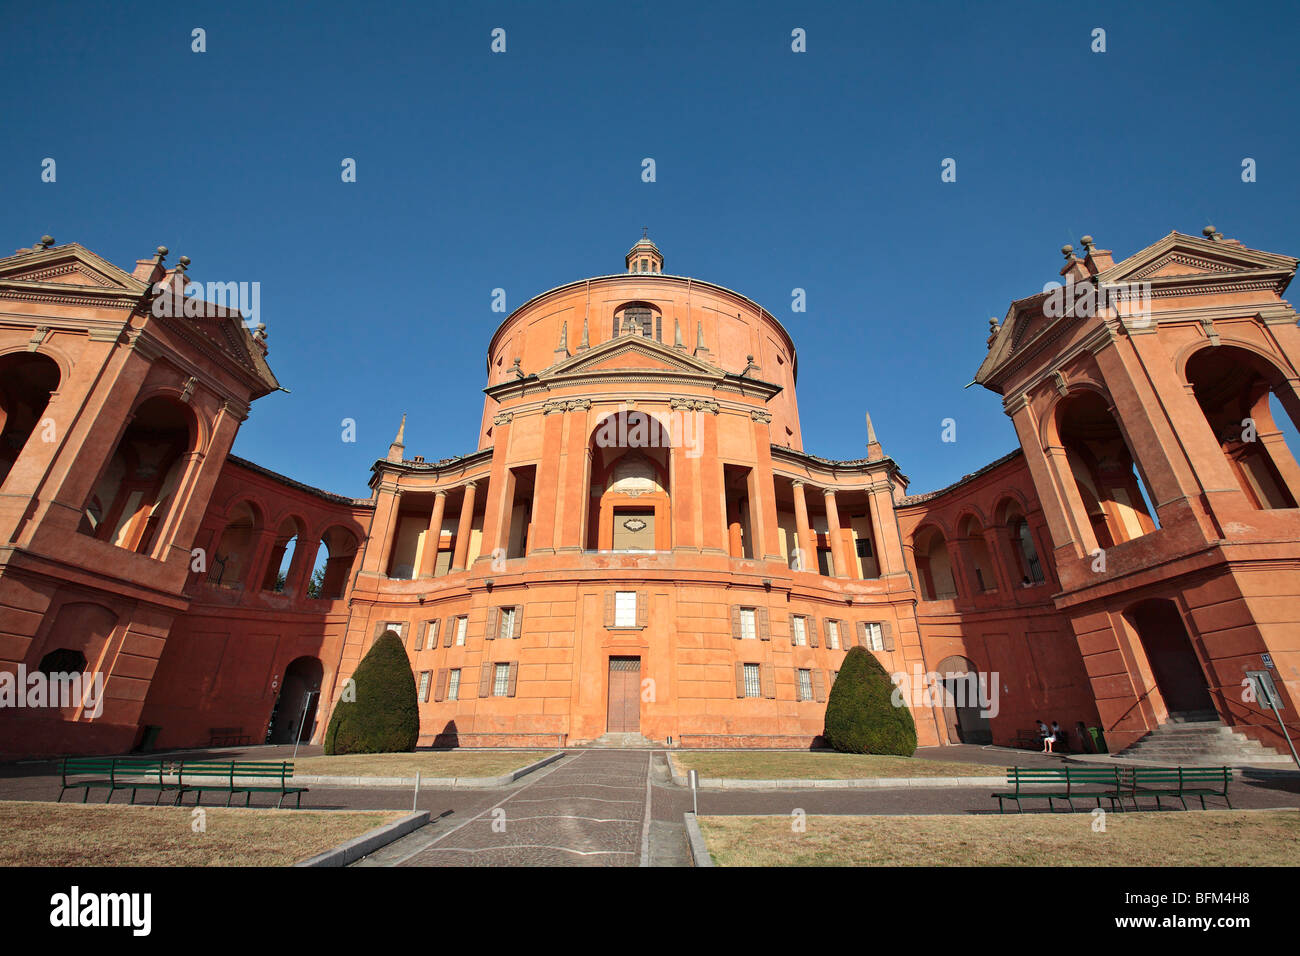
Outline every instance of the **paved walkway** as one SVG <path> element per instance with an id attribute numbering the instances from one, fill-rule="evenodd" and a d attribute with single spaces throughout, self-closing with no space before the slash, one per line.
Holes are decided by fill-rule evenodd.
<path id="1" fill-rule="evenodd" d="M 431 824 L 355 864 L 361 866 L 512 866 L 520 865 L 647 866 L 687 865 L 682 815 L 693 808 L 690 791 L 671 785 L 664 750 L 569 750 L 562 759 L 504 788 L 476 790 L 421 790 L 417 808 L 431 811 Z M 798 809 L 809 814 L 985 814 L 998 812 L 988 785 L 942 789 L 810 790 L 700 791 L 697 798 L 700 814 L 789 814 Z M 1300 807 L 1300 773 L 1263 775 L 1244 770 L 1230 791 L 1233 808 Z M 412 792 L 402 789 L 329 788 L 313 786 L 303 799 L 303 809 L 412 809 Z M 55 763 L 0 765 L 0 799 L 55 800 L 61 788 Z M 931 750 L 923 756 L 999 765 L 1058 762 L 1059 758 L 971 748 Z M 255 804 L 275 806 L 260 795 Z M 63 801 L 80 801 L 76 791 Z M 1219 809 L 1223 802 L 1212 798 L 1211 806 Z"/>
<path id="2" fill-rule="evenodd" d="M 649 751 L 592 751 L 569 753 L 556 764 L 530 775 L 517 787 L 458 824 L 412 835 L 375 862 L 393 866 L 633 866 L 650 864 L 652 771 L 655 754 Z"/>

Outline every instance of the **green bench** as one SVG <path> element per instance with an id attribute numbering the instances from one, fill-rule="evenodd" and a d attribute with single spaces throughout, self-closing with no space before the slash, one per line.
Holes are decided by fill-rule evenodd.
<path id="1" fill-rule="evenodd" d="M 1004 801 L 1015 801 L 1019 812 L 1023 812 L 1022 799 L 1046 799 L 1052 812 L 1056 800 L 1065 800 L 1073 811 L 1075 799 L 1094 800 L 1099 808 L 1103 797 L 1111 801 L 1113 807 L 1120 798 L 1123 788 L 1120 767 L 1058 767 L 1049 768 L 1027 767 L 1011 767 L 1006 770 L 1008 783 L 1014 787 L 1012 791 L 996 792 L 991 795 L 999 800 L 999 813 L 1004 812 Z M 1036 789 L 1047 786 L 1055 789 Z M 1035 789 L 1024 789 L 1031 784 Z"/>
<path id="2" fill-rule="evenodd" d="M 178 801 L 180 792 L 178 782 L 166 780 L 171 767 L 165 761 L 130 758 L 64 758 L 61 766 L 62 786 L 57 802 L 61 802 L 62 797 L 67 790 L 80 788 L 84 789 L 83 802 L 87 802 L 90 789 L 105 788 L 108 792 L 105 802 L 110 802 L 115 791 L 130 789 L 132 805 L 138 791 L 156 791 L 156 805 L 164 792 L 176 791 Z"/>
<path id="3" fill-rule="evenodd" d="M 227 807 L 231 804 L 234 795 L 239 792 L 245 793 L 247 807 L 254 792 L 279 793 L 277 808 L 281 806 L 285 795 L 296 794 L 296 807 L 301 807 L 301 794 L 309 789 L 304 786 L 293 786 L 290 779 L 293 775 L 293 764 L 288 762 L 228 761 L 184 761 L 177 768 L 177 777 L 182 793 L 195 792 L 195 806 L 200 805 L 203 792 L 224 792 L 228 794 Z"/>
<path id="4" fill-rule="evenodd" d="M 1150 796 L 1155 798 L 1157 809 L 1162 809 L 1161 797 L 1178 798 L 1184 809 L 1188 809 L 1186 801 L 1187 796 L 1199 798 L 1202 809 L 1206 809 L 1205 796 L 1215 796 L 1222 798 L 1231 809 L 1228 790 L 1233 774 L 1232 767 L 1179 767 L 1173 768 L 1151 767 L 1122 768 L 1124 786 L 1122 794 L 1132 800 L 1135 809 L 1141 809 L 1137 801 L 1138 796 Z"/>
<path id="5" fill-rule="evenodd" d="M 169 761 L 98 757 L 94 758 L 64 758 L 62 762 L 62 786 L 57 803 L 68 789 L 83 789 L 83 803 L 87 802 L 90 790 L 102 788 L 108 791 L 106 804 L 117 790 L 131 790 L 132 805 L 138 791 L 157 791 L 155 805 L 159 802 L 163 793 L 175 793 L 175 803 L 179 804 L 184 793 L 193 792 L 198 806 L 204 792 L 223 792 L 228 794 L 227 807 L 236 793 L 245 792 L 247 807 L 254 792 L 278 793 L 277 809 L 286 795 L 295 794 L 297 808 L 301 807 L 301 794 L 309 788 L 292 785 L 293 766 L 291 762 L 227 761 Z"/>

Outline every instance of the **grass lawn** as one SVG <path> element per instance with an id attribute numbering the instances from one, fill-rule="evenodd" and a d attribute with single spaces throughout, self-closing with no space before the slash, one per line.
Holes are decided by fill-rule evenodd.
<path id="1" fill-rule="evenodd" d="M 708 816 L 699 821 L 713 860 L 717 866 L 1211 866 L 1292 866 L 1300 831 L 1300 812 L 1288 811 L 1193 811 L 1105 814 L 1105 832 L 1094 832 L 1092 813 L 973 816 L 926 815 L 908 816 L 807 816 L 805 833 L 793 833 L 791 816 Z"/>
<path id="2" fill-rule="evenodd" d="M 1005 767 L 891 756 L 847 754 L 832 752 L 749 752 L 682 752 L 671 755 L 683 775 L 690 769 L 697 770 L 701 779 L 832 779 L 934 777 L 961 776 L 1002 777 Z"/>
<path id="3" fill-rule="evenodd" d="M 509 752 L 422 752 L 306 757 L 294 761 L 294 774 L 316 775 L 394 777 L 414 777 L 418 770 L 424 778 L 479 777 L 500 776 L 536 762 L 550 755 L 553 751 Z"/>
<path id="4" fill-rule="evenodd" d="M 291 864 L 404 816 L 404 811 L 328 811 L 225 808 L 203 808 L 205 832 L 194 832 L 194 808 L 91 804 L 54 804 L 46 802 L 0 801 L 0 866 L 282 866 Z"/>

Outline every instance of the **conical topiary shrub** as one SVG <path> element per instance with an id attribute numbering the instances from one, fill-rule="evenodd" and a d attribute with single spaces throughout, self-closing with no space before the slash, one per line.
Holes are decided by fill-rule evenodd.
<path id="1" fill-rule="evenodd" d="M 324 740 L 325 754 L 408 752 L 415 748 L 419 731 L 419 719 L 415 678 L 401 639 L 391 629 L 377 639 L 354 671 L 352 693 L 345 693 L 335 708 Z"/>
<path id="2" fill-rule="evenodd" d="M 829 695 L 825 718 L 825 735 L 830 745 L 837 751 L 849 753 L 913 756 L 917 743 L 915 724 L 907 706 L 894 706 L 892 701 L 894 686 L 887 672 L 874 655 L 861 646 L 849 650 Z"/>

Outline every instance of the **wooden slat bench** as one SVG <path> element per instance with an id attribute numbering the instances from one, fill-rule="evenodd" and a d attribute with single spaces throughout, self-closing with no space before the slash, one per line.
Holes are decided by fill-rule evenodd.
<path id="1" fill-rule="evenodd" d="M 250 805 L 252 792 L 279 793 L 277 808 L 281 806 L 285 796 L 292 794 L 296 796 L 296 807 L 301 807 L 301 794 L 309 788 L 292 784 L 293 762 L 241 761 L 183 761 L 177 769 L 178 783 L 183 793 L 195 792 L 195 804 L 200 805 L 203 792 L 224 792 L 228 793 L 227 806 L 231 804 L 234 794 L 242 792 L 246 797 L 246 806 Z"/>
<path id="2" fill-rule="evenodd" d="M 1015 744 L 1016 748 L 1026 749 L 1043 750 L 1043 738 L 1037 729 L 1022 729 L 1016 731 Z"/>
<path id="3" fill-rule="evenodd" d="M 131 790 L 131 804 L 140 790 L 157 792 L 156 805 L 163 793 L 175 791 L 179 800 L 179 783 L 165 779 L 170 773 L 170 765 L 163 761 L 132 758 L 93 758 L 64 758 L 61 766 L 62 786 L 57 803 L 68 789 L 83 788 L 83 803 L 87 802 L 90 789 L 104 788 L 108 791 L 105 803 L 110 802 L 116 790 Z"/>
<path id="4" fill-rule="evenodd" d="M 1011 767 L 1006 770 L 1008 782 L 1014 789 L 1010 791 L 996 792 L 991 795 L 999 800 L 999 813 L 1004 812 L 1004 801 L 1015 801 L 1019 812 L 1023 812 L 1022 799 L 1046 799 L 1053 812 L 1055 799 L 1065 800 L 1073 810 L 1075 799 L 1094 800 L 1099 808 L 1103 796 L 1114 806 L 1122 793 L 1121 768 L 1109 767 L 1065 767 L 1055 768 Z M 1050 786 L 1053 789 L 1024 789 L 1025 785 Z"/>
<path id="5" fill-rule="evenodd" d="M 1176 797 L 1187 810 L 1186 797 L 1199 797 L 1202 809 L 1206 809 L 1205 796 L 1215 796 L 1222 798 L 1231 809 L 1228 791 L 1233 775 L 1231 766 L 1217 767 L 1178 767 L 1174 768 L 1148 767 L 1122 768 L 1123 796 L 1132 800 L 1135 809 L 1141 809 L 1137 801 L 1138 796 L 1151 796 L 1155 798 L 1157 809 L 1162 809 L 1161 797 Z"/>

